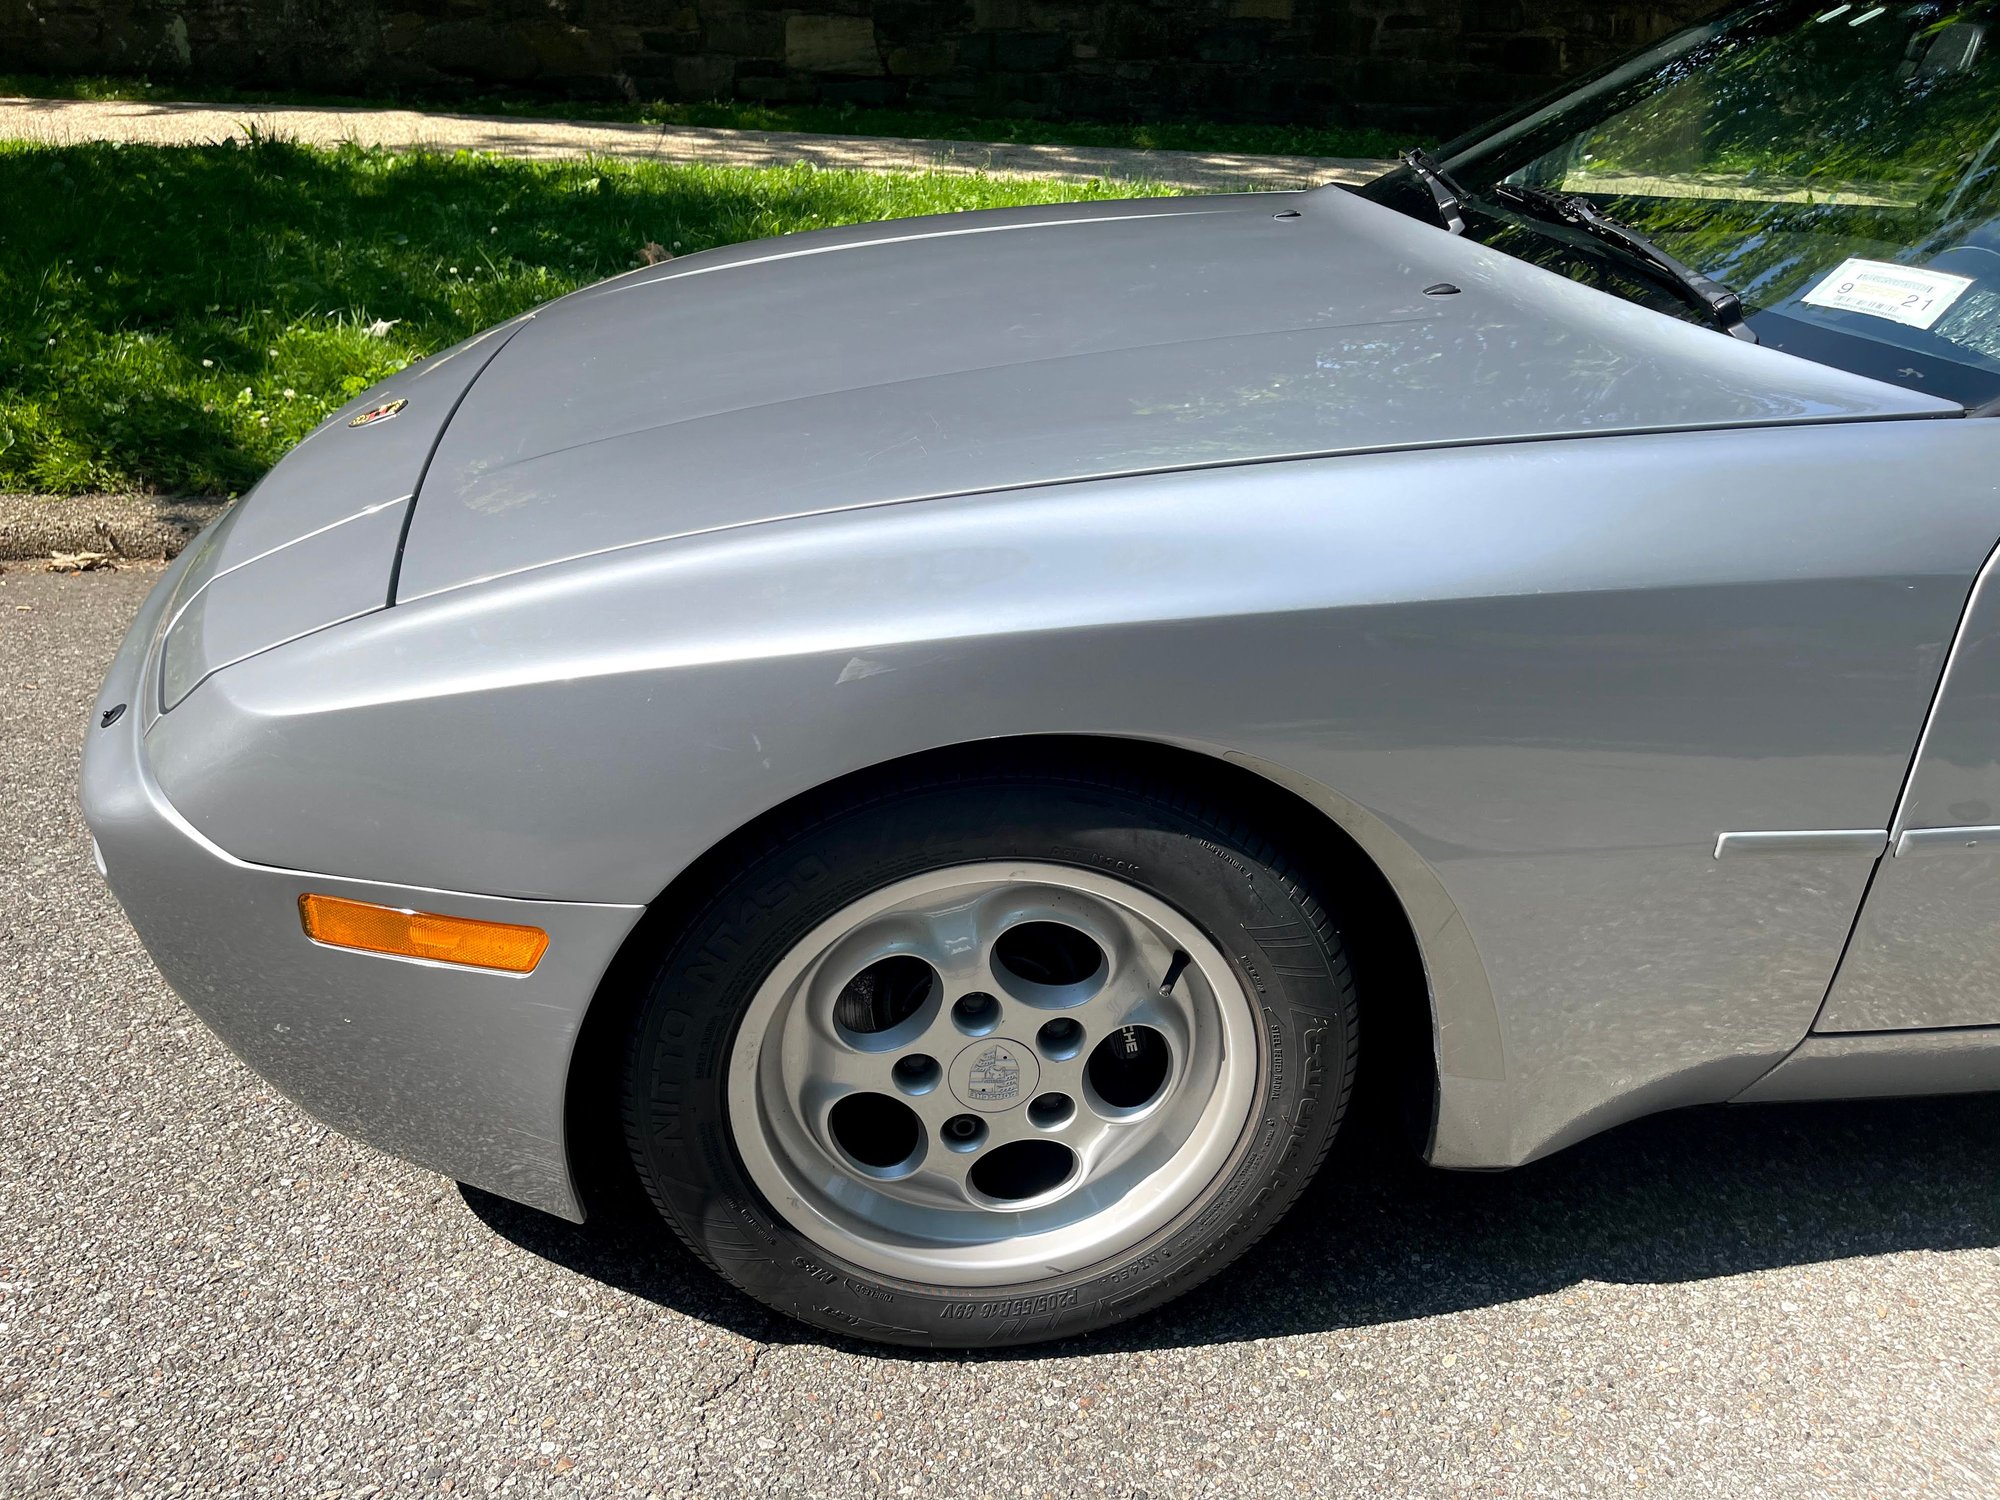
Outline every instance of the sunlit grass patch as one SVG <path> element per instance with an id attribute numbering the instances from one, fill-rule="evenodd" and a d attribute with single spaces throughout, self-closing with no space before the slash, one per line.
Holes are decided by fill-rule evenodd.
<path id="1" fill-rule="evenodd" d="M 575 161 L 552 162 L 347 148 L 328 152 L 265 139 L 246 146 L 166 147 L 0 143 L 0 490 L 60 492 L 136 487 L 223 494 L 240 492 L 335 405 L 414 359 L 579 286 L 642 264 L 648 244 L 678 256 L 730 242 L 839 224 L 974 208 L 1161 193 L 1131 184 Z"/>

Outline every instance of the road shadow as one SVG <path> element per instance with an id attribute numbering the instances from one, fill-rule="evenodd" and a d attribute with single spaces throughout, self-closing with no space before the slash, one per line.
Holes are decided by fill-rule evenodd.
<path id="1" fill-rule="evenodd" d="M 2000 1246 L 2000 1099 L 1968 1096 L 1948 1099 L 1706 1108 L 1638 1121 L 1523 1169 L 1499 1174 L 1444 1173 L 1424 1168 L 1371 1121 L 1344 1135 L 1320 1178 L 1279 1228 L 1228 1272 L 1164 1309 L 1093 1338 L 989 1355 L 896 1353 L 895 1358 L 1029 1358 L 1200 1345 L 1398 1322 L 1534 1298 L 1584 1281 L 1663 1285 L 1907 1250 L 1952 1250 Z M 500 1235 L 572 1270 L 760 1341 L 825 1343 L 882 1354 L 795 1324 L 734 1293 L 630 1205 L 578 1227 L 465 1187 L 467 1206 Z"/>

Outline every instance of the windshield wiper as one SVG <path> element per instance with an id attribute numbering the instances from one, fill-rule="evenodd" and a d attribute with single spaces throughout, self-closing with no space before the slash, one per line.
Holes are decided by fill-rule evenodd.
<path id="1" fill-rule="evenodd" d="M 1462 210 L 1464 195 L 1454 182 L 1442 171 L 1426 151 L 1420 148 L 1412 148 L 1401 153 L 1401 161 L 1429 190 L 1445 228 L 1451 235 L 1462 235 L 1466 228 Z"/>
<path id="2" fill-rule="evenodd" d="M 1638 231 L 1607 216 L 1582 197 L 1530 186 L 1502 183 L 1491 189 L 1492 197 L 1537 219 L 1571 226 L 1618 247 L 1659 273 L 1693 302 L 1702 306 L 1720 330 L 1745 342 L 1758 343 L 1757 335 L 1746 326 L 1741 298 L 1733 290 L 1676 259 Z"/>

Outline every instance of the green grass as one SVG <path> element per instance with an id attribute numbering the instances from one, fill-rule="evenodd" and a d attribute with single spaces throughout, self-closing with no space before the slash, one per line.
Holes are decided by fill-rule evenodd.
<path id="1" fill-rule="evenodd" d="M 637 266 L 649 242 L 681 255 L 730 242 L 823 226 L 963 209 L 1161 192 L 1128 184 L 592 162 L 532 162 L 483 156 L 314 149 L 271 139 L 244 146 L 158 147 L 0 143 L 0 277 L 0 489 L 62 493 L 138 487 L 188 493 L 240 493 L 329 410 L 412 360 L 581 285 Z"/>
<path id="2" fill-rule="evenodd" d="M 1373 158 L 1389 157 L 1412 143 L 1409 135 L 1372 127 L 1235 124 L 1183 120 L 1133 124 L 968 116 L 933 111 L 822 105 L 764 105 L 734 102 L 681 103 L 666 101 L 611 103 L 536 97 L 374 98 L 240 90 L 185 82 L 158 85 L 142 79 L 95 76 L 59 78 L 0 74 L 0 93 L 52 98 L 158 101 L 191 100 L 224 104 L 298 104 L 356 107 L 434 108 L 469 113 L 599 121 L 622 121 L 759 130 L 1011 143 Z"/>

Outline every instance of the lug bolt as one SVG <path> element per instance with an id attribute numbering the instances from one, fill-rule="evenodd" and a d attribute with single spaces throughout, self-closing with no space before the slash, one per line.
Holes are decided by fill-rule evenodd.
<path id="1" fill-rule="evenodd" d="M 961 1031 L 971 1035 L 984 1035 L 998 1027 L 1000 1016 L 1000 1004 L 991 994 L 976 992 L 962 997 L 953 1005 L 952 1013 L 954 1022 Z"/>
<path id="2" fill-rule="evenodd" d="M 1031 1124 L 1042 1129 L 1055 1129 L 1068 1122 L 1075 1115 L 1075 1103 L 1069 1096 L 1061 1093 L 1053 1092 L 1040 1095 L 1031 1101 L 1027 1108 L 1027 1116 Z"/>
<path id="3" fill-rule="evenodd" d="M 978 1149 L 986 1138 L 987 1128 L 984 1122 L 977 1117 L 969 1114 L 960 1114 L 947 1120 L 941 1129 L 946 1147 L 957 1152 L 969 1152 Z"/>

